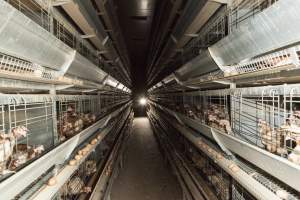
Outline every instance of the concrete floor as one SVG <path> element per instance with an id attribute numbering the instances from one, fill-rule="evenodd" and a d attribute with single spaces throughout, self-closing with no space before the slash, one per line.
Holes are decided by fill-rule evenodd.
<path id="1" fill-rule="evenodd" d="M 144 117 L 134 118 L 133 128 L 133 132 L 128 141 L 127 147 L 124 160 L 124 167 L 115 181 L 113 185 L 111 197 L 112 200 L 182 200 L 182 194 L 181 189 L 175 175 L 173 175 L 169 167 L 164 160 L 158 148 L 158 145 L 155 139 L 148 119 Z"/>

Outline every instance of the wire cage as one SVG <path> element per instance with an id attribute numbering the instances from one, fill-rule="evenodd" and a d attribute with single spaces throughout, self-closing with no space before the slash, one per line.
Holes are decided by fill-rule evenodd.
<path id="1" fill-rule="evenodd" d="M 255 200 L 256 198 L 254 197 L 246 190 L 237 182 L 233 179 L 232 190 L 232 200 Z"/>
<path id="2" fill-rule="evenodd" d="M 183 56 L 189 57 L 192 58 L 198 55 L 200 51 L 212 45 L 223 38 L 227 35 L 227 27 L 228 23 L 227 16 L 227 12 L 226 7 L 224 7 L 217 11 L 217 12 L 214 16 L 209 19 L 209 20 L 204 26 L 197 34 L 198 36 L 190 41 L 184 48 Z M 188 54 L 193 54 L 192 56 Z"/>
<path id="3" fill-rule="evenodd" d="M 250 18 L 255 16 L 257 14 L 269 7 L 273 4 L 279 0 L 234 0 L 231 5 L 228 12 L 229 12 L 229 18 L 230 20 L 229 27 L 231 33 L 233 31 Z"/>
<path id="4" fill-rule="evenodd" d="M 70 178 L 60 189 L 57 193 L 52 199 L 59 200 L 69 200 L 86 199 L 91 193 L 96 184 L 100 174 L 104 168 L 107 161 L 107 157 L 110 153 L 110 149 L 113 147 L 115 138 L 115 133 L 117 133 L 121 125 L 117 125 L 118 128 L 114 130 L 101 141 L 101 144 L 97 145 L 95 149 L 91 153 L 80 165 L 78 169 L 74 172 Z M 74 155 L 77 153 L 79 154 L 80 149 L 79 151 L 75 152 Z"/>
<path id="5" fill-rule="evenodd" d="M 299 156 L 297 149 L 299 148 L 300 138 L 300 129 L 299 112 L 300 106 L 298 85 L 283 85 L 283 86 L 259 88 L 252 95 L 243 90 L 232 95 L 232 108 L 231 112 L 232 118 L 232 126 L 236 135 L 239 137 L 268 151 L 287 158 L 291 161 L 297 164 L 300 164 Z"/>
<path id="6" fill-rule="evenodd" d="M 299 84 L 291 85 L 266 86 L 260 87 L 230 89 L 192 92 L 186 93 L 169 94 L 159 95 L 163 104 L 177 112 L 181 113 L 198 122 L 234 136 L 253 145 L 257 146 L 277 155 L 287 158 L 293 163 L 300 164 L 300 156 L 298 152 L 300 148 L 300 97 Z M 168 102 L 173 98 L 173 103 Z"/>
<path id="7" fill-rule="evenodd" d="M 183 136 L 175 131 L 171 131 L 173 134 L 168 134 L 168 138 L 170 138 L 174 146 L 178 151 L 182 153 L 183 156 L 189 160 L 190 166 L 195 168 L 195 170 L 190 170 L 196 172 L 207 182 L 210 187 L 214 192 L 213 193 L 221 200 L 230 200 L 231 181 L 231 177 L 216 164 L 215 161 L 211 160 L 207 155 L 195 148 L 193 144 L 191 143 Z M 174 130 L 168 124 L 164 124 L 171 130 Z"/>
<path id="8" fill-rule="evenodd" d="M 203 153 L 194 148 L 189 145 L 189 150 L 187 156 L 192 161 L 194 166 L 198 171 L 199 173 L 210 185 L 219 199 L 246 200 L 252 200 L 257 199 L 252 195 L 232 177 L 219 167 L 217 163 L 213 160 L 212 160 Z M 261 174 L 260 171 L 255 168 L 250 167 L 249 165 L 242 162 L 238 159 L 237 163 L 245 172 L 253 177 L 257 181 L 276 194 L 284 199 L 298 199 L 297 192 L 294 192 L 292 189 L 281 183 L 279 183 L 265 174 Z M 283 197 L 286 196 L 286 198 Z"/>
<path id="9" fill-rule="evenodd" d="M 115 92 L 111 92 L 113 93 L 105 93 L 100 95 L 101 99 L 101 113 L 102 115 L 111 111 L 112 111 L 113 108 L 118 106 L 122 103 L 126 102 L 126 100 L 130 100 L 129 99 L 128 95 L 124 94 L 119 94 Z"/>
<path id="10" fill-rule="evenodd" d="M 100 99 L 98 95 L 83 95 L 81 96 L 62 96 L 58 97 L 58 100 L 56 104 L 57 108 L 58 128 L 59 136 L 59 140 L 62 141 L 71 137 L 75 135 L 84 129 L 96 122 L 96 120 L 100 117 L 101 109 Z"/>
<path id="11" fill-rule="evenodd" d="M 2 95 L 0 103 L 1 116 L 0 135 L 0 161 L 1 165 L 0 169 L 0 173 L 4 175 L 16 170 L 29 161 L 37 157 L 45 151 L 54 146 L 55 142 L 56 132 L 54 128 L 55 120 L 55 115 L 53 109 L 53 99 L 48 97 L 37 97 L 28 95 L 26 96 L 18 96 Z"/>
<path id="12" fill-rule="evenodd" d="M 103 159 L 108 151 L 108 147 L 109 148 L 104 139 L 91 153 L 80 165 L 79 167 L 72 175 L 68 180 L 60 189 L 52 199 L 59 200 L 69 200 L 86 199 L 92 191 L 95 184 L 97 180 L 98 174 L 103 164 Z M 80 152 L 78 150 L 75 154 Z"/>
<path id="13" fill-rule="evenodd" d="M 91 61 L 93 63 L 98 66 L 100 64 L 105 65 L 99 58 L 96 51 L 93 48 L 88 42 L 81 38 L 81 34 L 76 31 L 65 19 L 58 14 L 54 12 L 50 12 L 52 4 L 47 1 L 43 1 L 25 0 L 4 0 L 11 5 L 16 9 L 21 12 L 29 18 L 36 23 L 63 42 L 72 48 L 77 50 L 81 54 Z"/>
<path id="14" fill-rule="evenodd" d="M 233 178 L 222 169 L 220 168 L 215 160 L 213 160 L 204 153 L 198 150 L 191 143 L 187 142 L 185 144 L 185 149 L 180 152 L 185 152 L 187 158 L 193 163 L 193 165 L 200 175 L 202 177 L 207 181 L 219 199 L 255 199 L 249 192 L 239 185 L 234 185 L 236 184 Z M 284 183 L 279 180 L 275 179 L 269 175 L 265 172 L 243 160 L 238 157 L 235 161 L 240 168 L 250 176 L 258 182 L 263 185 L 271 191 L 284 199 L 298 199 L 299 193 L 295 191 Z M 176 137 L 175 144 L 182 140 Z M 291 89 L 285 88 L 284 91 L 289 91 L 293 89 Z M 209 92 L 215 96 L 216 92 Z"/>
<path id="15" fill-rule="evenodd" d="M 230 198 L 231 186 L 231 177 L 210 159 L 204 154 L 200 152 L 193 148 L 190 148 L 189 156 L 197 170 L 200 174 L 209 184 L 213 190 L 214 190 L 217 197 L 222 200 L 229 200 Z"/>
<path id="16" fill-rule="evenodd" d="M 88 194 L 92 192 L 92 186 L 90 185 L 90 181 L 97 171 L 97 167 L 95 157 L 93 153 L 86 159 L 72 175 L 70 179 L 63 185 L 54 199 L 65 200 L 73 200 L 80 199 L 81 194 Z"/>
<path id="17" fill-rule="evenodd" d="M 106 95 L 102 94 L 101 97 L 102 101 L 101 102 L 101 107 L 105 107 L 104 108 L 112 104 L 113 104 L 113 100 L 109 98 L 109 95 Z"/>
<path id="18" fill-rule="evenodd" d="M 55 96 L 51 95 L 1 95 L 0 100 L 0 179 L 7 177 L 6 175 L 18 170 L 45 152 L 50 150 L 59 143 L 73 136 L 88 127 L 94 124 L 102 115 L 102 110 L 101 99 L 99 95 L 59 95 Z"/>
<path id="19" fill-rule="evenodd" d="M 280 125 L 284 123 L 284 112 L 282 106 L 281 99 L 282 99 L 276 90 L 272 90 L 268 92 L 264 91 L 259 95 L 249 95 L 237 92 L 232 95 L 232 107 L 231 111 L 232 121 L 232 126 L 234 130 L 235 134 L 247 141 L 258 146 L 262 147 L 266 146 L 269 151 L 275 152 L 277 148 L 272 146 L 272 142 L 276 143 L 277 137 L 275 131 Z M 270 139 L 266 134 L 270 135 Z"/>
<path id="20" fill-rule="evenodd" d="M 166 98 L 163 98 L 164 104 L 177 112 L 179 112 L 199 122 L 221 130 L 229 134 L 232 134 L 232 130 L 230 124 L 230 101 L 229 96 L 221 91 L 212 93 L 204 91 L 205 92 L 189 93 L 184 93 L 174 94 Z M 172 99 L 175 101 L 173 103 L 169 103 L 170 99 Z"/>
<path id="21" fill-rule="evenodd" d="M 32 20 L 39 24 L 42 27 L 48 31 L 50 31 L 50 27 L 51 21 L 49 13 L 39 5 L 36 1 L 32 0 L 6 0 L 6 1 L 18 10 L 20 11 Z"/>

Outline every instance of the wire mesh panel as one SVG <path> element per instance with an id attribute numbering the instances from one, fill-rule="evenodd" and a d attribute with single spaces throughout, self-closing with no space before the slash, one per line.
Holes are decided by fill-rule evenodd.
<path id="1" fill-rule="evenodd" d="M 36 1 L 32 0 L 5 0 L 9 3 L 24 14 L 32 20 L 39 24 L 41 26 L 45 29 L 49 31 L 50 31 L 50 25 L 51 19 L 50 21 L 50 16 L 47 11 L 40 6 Z"/>
<path id="2" fill-rule="evenodd" d="M 225 8 L 226 7 L 222 8 L 212 17 L 209 20 L 200 30 L 197 34 L 197 37 L 193 39 L 184 47 L 182 55 L 186 57 L 186 61 L 198 55 L 200 51 L 215 43 L 223 38 L 227 35 L 227 23 L 228 25 L 227 16 L 227 12 Z"/>
<path id="3" fill-rule="evenodd" d="M 229 23 L 230 32 L 231 31 L 233 31 L 249 18 L 254 17 L 254 16 L 270 6 L 278 0 L 234 0 L 229 10 L 230 25 Z"/>
<path id="4" fill-rule="evenodd" d="M 50 11 L 52 5 L 51 5 L 50 1 L 45 1 L 23 0 L 6 0 L 8 3 L 21 12 L 36 23 L 52 34 L 60 40 L 72 48 L 77 50 L 80 54 L 84 56 L 97 66 L 101 63 L 101 66 L 106 66 L 107 64 L 100 59 L 97 52 L 93 48 L 85 39 L 81 38 L 81 34 L 64 19 L 60 15 Z"/>
<path id="5" fill-rule="evenodd" d="M 101 100 L 99 95 L 83 95 L 79 96 L 65 95 L 52 96 L 34 95 L 20 96 L 4 95 L 1 99 L 0 110 L 0 173 L 4 175 L 19 169 L 29 161 L 37 157 L 43 153 L 51 149 L 60 141 L 66 140 L 88 127 L 94 124 L 101 116 Z"/>
<path id="6" fill-rule="evenodd" d="M 80 195 L 84 193 L 90 193 L 93 189 L 89 186 L 88 185 L 89 179 L 93 176 L 97 169 L 96 170 L 96 165 L 95 161 L 91 158 L 89 158 L 81 164 L 79 168 L 71 177 L 62 187 L 59 192 L 58 198 L 56 199 L 67 200 L 74 200 L 79 199 Z"/>
<path id="7" fill-rule="evenodd" d="M 204 124 L 232 135 L 239 139 L 278 155 L 287 158 L 293 163 L 300 164 L 300 96 L 299 85 L 280 85 L 278 86 L 272 86 L 221 90 L 203 91 L 186 93 L 168 94 L 159 94 L 160 101 L 166 106 L 177 112 L 181 113 L 198 122 Z"/>
<path id="8" fill-rule="evenodd" d="M 231 177 L 210 159 L 204 154 L 200 152 L 193 148 L 189 148 L 190 150 L 188 157 L 189 156 L 194 164 L 194 165 L 198 170 L 201 176 L 202 177 L 208 182 L 211 187 L 215 192 L 216 196 L 221 200 L 229 200 L 230 198 L 231 184 Z"/>
<path id="9" fill-rule="evenodd" d="M 57 77 L 57 75 L 56 71 L 54 71 L 36 64 L 30 62 L 16 57 L 4 54 L 0 52 L 0 69 L 1 73 L 11 75 L 18 75 L 23 77 L 25 76 L 29 76 L 30 78 L 34 77 L 36 78 L 53 79 Z"/>
<path id="10" fill-rule="evenodd" d="M 272 53 L 248 60 L 234 65 L 223 67 L 221 67 L 224 72 L 224 76 L 231 76 L 248 73 L 254 72 L 258 72 L 266 70 L 275 70 L 286 68 L 296 68 L 299 64 L 299 45 L 290 48 L 284 49 L 283 50 Z"/>
<path id="11" fill-rule="evenodd" d="M 58 124 L 59 140 L 62 141 L 67 139 L 71 137 L 80 132 L 83 128 L 83 123 L 82 119 L 80 119 L 79 115 L 78 110 L 80 110 L 79 105 L 80 105 L 79 101 L 69 100 L 62 100 L 58 102 Z"/>
<path id="12" fill-rule="evenodd" d="M 189 158 L 202 177 L 207 181 L 219 199 L 255 199 L 246 189 L 236 183 L 232 177 L 219 167 L 217 160 L 213 160 L 200 150 L 200 151 L 191 144 L 187 142 L 186 145 L 188 147 L 181 151 L 185 153 L 187 158 Z M 274 178 L 256 167 L 237 157 L 234 161 L 239 167 L 242 170 L 258 182 L 271 191 L 279 197 L 283 199 L 298 199 L 299 193 L 294 190 L 290 187 L 281 181 Z M 199 101 L 199 96 L 196 97 L 196 101 L 192 99 L 191 95 L 188 97 L 184 96 L 185 102 L 195 102 Z M 197 94 L 202 94 L 206 93 L 207 95 L 211 94 L 215 97 L 217 92 L 200 92 Z M 291 91 L 286 88 L 285 90 L 279 89 L 278 93 L 284 91 Z M 176 137 L 176 142 L 182 141 L 181 138 Z M 212 144 L 208 143 L 210 147 L 216 148 Z M 263 101 L 269 103 L 268 98 Z M 274 91 L 274 89 L 270 89 L 270 91 Z M 194 94 L 197 95 L 196 91 Z"/>
<path id="13" fill-rule="evenodd" d="M 300 109 L 299 100 L 299 94 L 298 87 L 287 87 L 283 86 L 276 89 L 263 90 L 261 94 L 250 95 L 246 93 L 233 94 L 232 99 L 232 125 L 235 133 L 239 137 L 251 143 L 263 148 L 272 153 L 274 153 L 287 158 L 291 161 L 299 165 L 300 163 L 298 151 L 300 140 L 299 133 L 300 135 L 299 107 Z"/>
<path id="14" fill-rule="evenodd" d="M 68 180 L 60 189 L 52 199 L 59 200 L 69 200 L 86 199 L 91 193 L 99 175 L 99 170 L 103 166 L 105 159 L 106 153 L 108 153 L 109 146 L 106 143 L 106 137 L 90 154 L 80 165 L 79 167 L 72 175 Z M 81 150 L 77 150 L 79 151 L 75 151 L 73 156 L 82 154 Z"/>
<path id="15" fill-rule="evenodd" d="M 284 113 L 281 102 L 282 98 L 275 90 L 271 91 L 262 91 L 262 95 L 256 95 L 236 94 L 232 95 L 232 108 L 231 112 L 232 116 L 232 124 L 235 134 L 236 134 L 251 143 L 265 148 L 271 152 L 277 152 L 277 147 L 276 143 L 280 143 L 280 137 L 276 134 L 276 130 L 284 121 Z"/>
<path id="16" fill-rule="evenodd" d="M 64 185 L 62 186 L 53 199 L 60 200 L 68 200 L 87 199 L 95 186 L 98 180 L 100 174 L 103 173 L 103 169 L 107 161 L 108 156 L 111 152 L 111 148 L 114 146 L 114 142 L 116 138 L 116 135 L 112 133 L 118 133 L 119 129 L 121 125 L 120 125 L 104 138 L 99 145 L 97 145 L 95 149 L 91 152 L 87 159 L 82 162 L 79 167 L 72 175 Z M 81 150 L 79 150 L 74 152 L 74 157 L 77 153 L 77 155 L 81 155 Z M 107 173 L 109 172 L 104 172 Z"/>
<path id="17" fill-rule="evenodd" d="M 0 152 L 1 174 L 3 175 L 16 170 L 32 159 L 37 157 L 44 151 L 49 149 L 54 146 L 55 131 L 53 127 L 55 122 L 55 116 L 53 113 L 53 102 L 49 99 L 45 99 L 45 101 L 39 102 L 28 102 L 24 99 L 21 101 L 11 101 L 14 103 L 5 104 L 1 105 L 1 119 Z"/>
<path id="18" fill-rule="evenodd" d="M 232 200 L 255 200 L 256 198 L 252 196 L 249 192 L 242 187 L 239 183 L 234 180 L 233 179 L 232 192 Z"/>
<path id="19" fill-rule="evenodd" d="M 189 94 L 185 95 L 183 92 L 182 97 L 175 95 L 176 102 L 175 100 L 175 111 L 179 112 L 193 119 L 210 126 L 221 130 L 232 135 L 232 131 L 230 123 L 230 102 L 228 98 L 228 95 L 220 93 L 221 94 L 210 94 L 205 92 L 197 94 Z M 166 105 L 170 107 L 170 105 L 174 107 L 174 104 L 167 103 L 165 102 Z"/>
<path id="20" fill-rule="evenodd" d="M 101 114 L 102 116 L 109 112 L 113 111 L 114 108 L 120 105 L 126 101 L 127 100 L 129 100 L 129 97 L 126 95 L 118 95 L 118 93 L 114 92 L 110 93 L 108 93 L 102 94 L 100 95 L 101 101 Z"/>
<path id="21" fill-rule="evenodd" d="M 100 113 L 100 101 L 97 95 L 94 96 L 90 96 L 78 97 L 74 96 L 74 98 L 66 98 L 62 97 L 57 101 L 58 117 L 58 126 L 60 142 L 73 136 L 94 123 L 95 123 Z"/>
<path id="22" fill-rule="evenodd" d="M 285 120 L 280 124 L 280 128 L 276 130 L 276 134 L 280 137 L 280 147 L 277 147 L 281 150 L 276 152 L 283 156 L 287 156 L 290 161 L 300 165 L 300 117 L 299 113 L 300 107 L 300 94 L 299 87 L 292 87 L 284 90 L 283 101 L 283 115 Z"/>
<path id="23" fill-rule="evenodd" d="M 5 130 L 5 105 L 1 104 L 3 105 L 0 105 L 0 128 L 1 132 L 3 132 L 4 134 Z"/>

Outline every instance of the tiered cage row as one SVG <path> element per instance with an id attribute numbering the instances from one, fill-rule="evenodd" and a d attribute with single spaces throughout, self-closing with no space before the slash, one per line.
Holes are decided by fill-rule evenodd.
<path id="1" fill-rule="evenodd" d="M 101 163 L 112 144 L 109 139 L 114 137 L 125 121 L 124 117 L 129 111 L 130 90 L 124 84 L 129 85 L 128 75 L 123 58 L 112 44 L 110 36 L 103 32 L 100 19 L 93 19 L 98 21 L 98 27 L 87 27 L 95 31 L 95 39 L 99 40 L 103 37 L 104 41 L 94 45 L 95 41 L 85 37 L 85 33 L 80 24 L 75 24 L 91 18 L 83 13 L 80 20 L 67 16 L 62 7 L 58 8 L 55 4 L 62 2 L 26 0 L 5 0 L 0 2 L 2 10 L 1 19 L 3 23 L 1 39 L 1 43 L 0 68 L 1 73 L 0 100 L 0 182 L 1 198 L 10 199 L 34 199 L 36 195 L 44 195 L 39 190 L 40 185 L 52 185 L 54 180 L 50 176 L 56 176 L 59 172 L 63 173 L 68 166 L 72 166 L 69 170 L 74 172 L 61 189 L 59 196 L 63 199 L 81 199 L 84 193 L 90 193 L 90 181 L 101 170 Z M 111 136 L 107 140 L 103 138 L 118 120 L 120 120 Z M 88 146 L 85 151 L 77 154 L 77 150 L 84 145 Z M 102 136 L 94 137 L 100 130 L 106 133 Z M 105 45 L 106 56 L 99 53 Z M 18 27 L 18 31 L 10 31 L 16 27 Z M 117 66 L 119 70 L 112 70 Z M 39 199 L 51 198 L 47 196 Z M 93 26 L 90 22 L 87 26 Z M 94 148 L 94 151 L 87 151 Z"/>
<path id="2" fill-rule="evenodd" d="M 98 179 L 101 179 L 103 173 L 105 177 L 112 173 L 111 168 L 107 169 L 105 167 L 112 150 L 115 148 L 116 140 L 126 135 L 133 118 L 129 117 L 130 110 L 122 112 L 111 120 L 105 127 L 101 128 L 75 148 L 71 155 L 62 164 L 56 165 L 43 174 L 15 197 L 17 199 L 35 199 L 46 198 L 58 200 L 74 199 L 89 199 L 97 183 Z M 53 192 L 53 187 L 56 188 Z"/>
<path id="3" fill-rule="evenodd" d="M 185 138 L 180 134 L 165 121 L 160 118 L 159 122 L 157 121 L 155 122 L 164 125 L 170 133 L 165 132 L 169 140 L 176 149 L 176 155 L 180 154 L 186 164 L 184 164 L 188 169 L 188 170 L 196 179 L 200 177 L 201 181 L 207 183 L 207 188 L 202 189 L 206 191 L 206 195 L 214 199 L 227 200 L 255 200 L 256 198 L 252 195 L 217 164 L 216 160 L 213 160 L 203 152 L 199 150 Z M 155 132 L 160 135 L 164 135 L 161 128 L 155 125 L 152 119 L 152 124 Z M 294 196 L 290 195 L 289 198 L 294 200 Z M 197 184 L 200 184 L 203 188 L 203 182 Z M 166 146 L 163 142 L 159 144 Z"/>
<path id="4" fill-rule="evenodd" d="M 208 83 L 215 84 L 214 80 L 226 80 L 227 77 L 239 78 L 239 75 L 248 74 L 262 71 L 267 72 L 276 69 L 279 71 L 283 68 L 291 69 L 295 68 L 295 59 L 293 62 L 293 58 L 294 53 L 299 55 L 298 45 L 294 43 L 290 45 L 296 48 L 293 54 L 290 47 L 284 47 L 271 42 L 269 44 L 261 43 L 259 35 L 263 35 L 263 30 L 269 29 L 270 33 L 275 32 L 281 29 L 285 30 L 282 24 L 272 26 L 268 24 L 268 19 L 274 17 L 275 14 L 268 15 L 281 9 L 289 9 L 278 4 L 279 0 L 233 0 L 229 3 L 219 7 L 203 26 L 194 34 L 187 33 L 191 38 L 181 49 L 172 49 L 177 53 L 172 53 L 165 63 L 161 62 L 156 67 L 157 71 L 162 71 L 163 68 L 179 69 L 175 75 L 178 80 L 184 85 L 203 85 Z M 253 42 L 253 46 L 258 46 L 269 49 L 265 52 L 260 52 L 246 45 L 250 37 Z M 244 49 L 248 54 L 244 55 L 240 49 Z M 221 49 L 227 49 L 227 54 L 226 51 L 219 54 Z M 266 16 L 262 15 L 265 11 L 269 12 Z M 152 76 L 157 78 L 158 74 L 154 75 L 152 71 Z M 274 34 L 274 41 L 276 36 L 281 37 Z M 252 31 L 245 31 L 250 28 Z M 239 37 L 239 41 L 234 39 Z M 226 59 L 226 64 L 222 63 Z M 278 7 L 274 6 L 277 2 Z M 269 47 L 272 43 L 273 48 Z M 262 18 L 261 21 L 256 18 Z M 243 56 L 251 56 L 249 57 L 241 57 Z M 272 20 L 277 21 L 277 18 Z"/>
<path id="5" fill-rule="evenodd" d="M 59 200 L 67 200 L 88 199 L 93 191 L 96 184 L 101 174 L 105 173 L 105 176 L 109 176 L 112 172 L 111 169 L 105 169 L 105 165 L 109 156 L 111 152 L 114 147 L 118 135 L 123 125 L 117 123 L 115 128 L 111 130 L 108 136 L 104 138 L 100 145 L 98 145 L 95 149 L 89 156 L 79 167 L 72 175 L 70 179 L 63 185 L 57 193 L 52 199 Z M 129 119 L 126 124 L 131 122 Z"/>
<path id="6" fill-rule="evenodd" d="M 277 86 L 248 88 L 205 91 L 158 95 L 159 100 L 166 106 L 173 110 L 186 116 L 204 125 L 217 129 L 265 150 L 283 157 L 296 164 L 300 165 L 300 156 L 298 152 L 300 141 L 300 136 L 299 93 L 299 85 L 281 85 Z"/>
<path id="7" fill-rule="evenodd" d="M 176 124 L 177 118 L 164 112 L 161 108 L 156 109 L 155 106 L 151 106 L 152 112 L 159 113 L 159 123 L 164 124 L 164 126 L 168 126 L 168 138 L 170 138 L 178 151 L 191 163 L 190 167 L 194 169 L 196 173 L 195 177 L 200 176 L 209 186 L 218 199 L 226 200 L 231 199 L 241 200 L 256 199 L 256 197 L 244 188 L 239 181 L 236 180 L 220 166 L 218 160 L 222 159 L 219 154 L 215 159 L 208 155 L 215 151 L 222 152 L 218 145 L 207 138 L 199 135 L 195 138 L 201 138 L 199 143 L 197 142 L 201 147 L 202 143 L 207 144 L 200 148 L 189 141 L 178 132 L 178 130 L 174 129 L 174 126 L 168 123 L 172 123 Z M 270 191 L 281 199 L 299 199 L 300 197 L 299 192 L 298 192 L 281 181 L 271 176 L 267 173 L 246 161 L 240 158 L 232 160 L 234 164 L 229 164 L 230 171 L 238 172 L 235 170 L 240 169 L 256 181 L 264 186 L 266 190 Z M 229 159 L 233 159 L 229 156 L 224 156 Z"/>
<path id="8" fill-rule="evenodd" d="M 124 103 L 124 99 L 114 99 L 111 104 L 102 103 L 102 99 L 100 95 L 24 95 L 1 95 L 1 143 L 0 150 L 1 166 L 0 170 L 2 179 L 23 167 L 28 163 L 42 155 L 61 143 L 67 140 L 95 123 L 104 115 L 110 113 L 101 111 L 108 106 L 112 106 L 109 111 L 115 108 L 111 105 L 118 105 L 118 103 Z"/>
<path id="9" fill-rule="evenodd" d="M 241 184 L 256 179 L 251 183 L 259 182 L 266 193 L 271 192 L 281 199 L 299 199 L 300 188 L 296 178 L 300 173 L 299 91 L 300 85 L 295 83 L 299 83 L 299 44 L 294 41 L 299 41 L 299 31 L 294 28 L 298 18 L 296 9 L 300 6 L 288 0 L 234 0 L 224 6 L 220 6 L 208 20 L 178 52 L 178 45 L 167 61 L 157 64 L 157 68 L 169 67 L 177 70 L 149 89 L 150 106 L 172 118 L 171 123 L 175 123 L 174 127 L 201 151 L 194 153 L 188 154 L 193 162 L 205 166 L 198 170 L 207 180 L 218 195 L 222 193 L 223 186 L 230 185 L 229 190 L 230 195 L 219 195 L 219 199 L 252 199 L 250 193 L 255 196 L 262 197 L 250 188 L 244 189 Z M 211 146 L 215 146 L 225 154 L 231 162 L 244 172 L 245 180 L 238 179 L 239 177 L 232 174 L 237 179 L 226 182 L 226 173 L 221 168 L 226 170 L 228 166 L 224 166 L 214 159 Z M 211 145 L 203 144 L 202 137 L 206 139 Z M 288 25 L 284 19 L 295 22 Z M 229 171 L 236 170 L 234 165 Z M 259 191 L 260 186 L 254 184 Z M 289 29 L 289 35 L 284 31 Z M 280 85 L 284 83 L 292 85 Z M 219 180 L 223 181 L 222 185 Z"/>
<path id="10" fill-rule="evenodd" d="M 81 34 L 66 20 L 58 13 L 51 10 L 52 2 L 48 1 L 41 2 L 33 0 L 4 0 L 11 5 L 17 10 L 36 23 L 51 34 L 52 34 L 58 39 L 70 47 L 74 49 L 94 64 L 98 66 L 99 64 L 102 68 L 109 69 L 112 65 L 105 62 L 98 55 L 97 51 L 88 41 L 81 37 Z M 106 46 L 110 48 L 113 47 L 110 40 L 108 40 Z"/>

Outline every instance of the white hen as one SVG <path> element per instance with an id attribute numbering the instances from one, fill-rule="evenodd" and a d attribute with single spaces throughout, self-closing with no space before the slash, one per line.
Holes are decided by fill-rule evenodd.
<path id="1" fill-rule="evenodd" d="M 25 137 L 27 134 L 28 130 L 26 127 L 22 126 L 21 127 L 17 127 L 13 128 L 9 134 L 1 133 L 0 134 L 0 173 L 2 174 L 6 174 L 11 172 L 7 170 L 7 163 L 13 152 L 14 147 L 16 143 L 16 140 L 21 137 Z"/>

